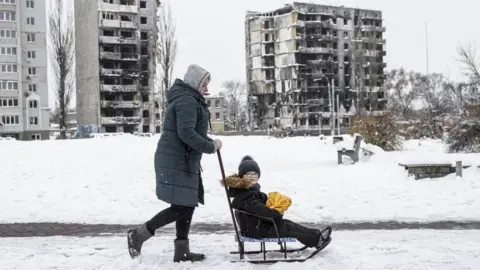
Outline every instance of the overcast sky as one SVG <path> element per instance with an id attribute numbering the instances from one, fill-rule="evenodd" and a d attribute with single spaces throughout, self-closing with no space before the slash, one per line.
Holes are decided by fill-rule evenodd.
<path id="1" fill-rule="evenodd" d="M 480 46 L 480 32 L 478 28 L 478 13 L 480 9 L 480 0 L 341 0 L 325 0 L 323 1 L 304 1 L 311 3 L 325 4 L 381 10 L 383 14 L 387 53 L 386 57 L 387 69 L 393 69 L 402 67 L 422 72 L 426 72 L 425 22 L 428 26 L 429 62 L 429 72 L 441 72 L 453 79 L 460 77 L 460 68 L 456 58 L 456 49 L 459 44 L 467 43 L 476 39 Z M 199 64 L 209 70 L 212 74 L 211 92 L 218 92 L 222 81 L 229 80 L 245 80 L 244 16 L 246 10 L 265 11 L 273 10 L 291 2 L 282 0 L 170 0 L 174 18 L 176 19 L 179 50 L 174 75 L 182 78 L 187 66 L 192 63 Z"/>
<path id="2" fill-rule="evenodd" d="M 480 32 L 478 28 L 478 13 L 480 9 L 480 0 L 341 0 L 325 0 L 323 1 L 306 1 L 306 2 L 381 10 L 383 14 L 387 52 L 385 60 L 387 64 L 387 70 L 402 67 L 422 72 L 426 72 L 425 33 L 425 23 L 428 23 L 429 65 L 430 72 L 441 72 L 452 79 L 460 79 L 461 75 L 460 66 L 456 60 L 456 50 L 458 45 L 476 41 L 480 44 Z M 212 73 L 212 82 L 209 90 L 214 93 L 221 91 L 220 84 L 226 80 L 245 80 L 245 66 L 244 19 L 246 10 L 265 11 L 270 11 L 292 2 L 283 0 L 170 0 L 175 21 L 177 25 L 177 35 L 179 46 L 174 76 L 182 78 L 189 64 L 194 63 L 203 66 Z M 55 97 L 52 91 L 49 98 L 52 108 Z M 53 77 L 49 75 L 50 85 Z"/>

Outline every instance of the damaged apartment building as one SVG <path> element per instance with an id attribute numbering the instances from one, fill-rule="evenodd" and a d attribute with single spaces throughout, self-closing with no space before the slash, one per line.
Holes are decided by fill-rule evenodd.
<path id="1" fill-rule="evenodd" d="M 154 132 L 159 130 L 158 105 L 154 101 L 154 80 L 156 69 L 153 55 L 158 33 L 156 29 L 158 1 L 150 0 L 74 0 L 76 32 L 76 48 L 75 52 L 76 62 L 76 83 L 77 137 L 83 137 L 91 133 L 113 133 L 120 132 L 131 133 Z"/>
<path id="2" fill-rule="evenodd" d="M 246 31 L 246 43 L 247 87 L 250 119 L 253 128 L 265 128 L 272 126 L 282 128 L 327 130 L 339 124 L 338 118 L 342 126 L 348 125 L 350 117 L 360 112 L 375 114 L 383 112 L 387 102 L 384 94 L 385 42 L 381 11 L 301 3 L 295 2 L 272 12 L 247 12 L 245 23 Z"/>

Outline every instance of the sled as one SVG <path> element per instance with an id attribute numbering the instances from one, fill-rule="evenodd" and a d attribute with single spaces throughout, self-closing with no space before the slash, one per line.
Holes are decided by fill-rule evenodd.
<path id="1" fill-rule="evenodd" d="M 280 262 L 303 262 L 313 257 L 325 248 L 331 241 L 331 237 L 319 247 L 314 249 L 310 254 L 305 257 L 299 258 L 288 258 L 288 254 L 299 252 L 306 250 L 309 247 L 305 246 L 300 248 L 292 249 L 287 249 L 287 243 L 294 243 L 298 241 L 294 238 L 283 238 L 279 237 L 278 230 L 273 220 L 267 217 L 263 217 L 239 210 L 235 210 L 235 226 L 236 228 L 240 227 L 238 215 L 240 213 L 255 216 L 262 219 L 268 220 L 273 223 L 276 233 L 278 237 L 272 238 L 266 238 L 258 239 L 245 236 L 240 231 L 236 229 L 236 233 L 238 245 L 238 251 L 229 252 L 232 254 L 238 254 L 240 258 L 237 260 L 232 260 L 233 263 L 242 262 L 247 262 L 257 264 L 270 264 Z M 250 251 L 245 251 L 245 243 L 260 243 L 260 250 Z M 267 258 L 267 253 L 274 253 L 272 252 L 282 253 L 284 258 L 282 259 L 271 259 Z M 276 243 L 280 244 L 280 249 L 272 250 L 266 250 L 266 243 Z M 245 254 L 250 255 L 262 254 L 264 259 L 245 259 Z"/>
<path id="2" fill-rule="evenodd" d="M 238 251 L 233 251 L 229 254 L 239 254 L 239 260 L 232 260 L 231 263 L 246 262 L 257 264 L 271 264 L 281 262 L 303 262 L 313 257 L 330 244 L 331 240 L 331 236 L 319 247 L 314 249 L 310 254 L 305 257 L 299 258 L 288 258 L 287 254 L 299 252 L 306 250 L 309 247 L 305 246 L 295 249 L 287 249 L 287 243 L 293 243 L 298 241 L 294 238 L 283 238 L 279 237 L 278 229 L 273 219 L 260 216 L 236 209 L 235 212 L 232 207 L 231 201 L 228 195 L 228 188 L 226 182 L 226 178 L 220 151 L 217 152 L 218 157 L 228 203 L 235 231 L 235 239 L 238 244 Z M 277 237 L 271 238 L 266 238 L 258 239 L 245 236 L 241 231 L 238 215 L 240 213 L 257 217 L 261 219 L 267 220 L 273 224 Z M 245 251 L 245 243 L 260 243 L 260 250 L 250 251 Z M 267 258 L 267 253 L 274 253 L 272 252 L 282 253 L 284 258 L 282 259 L 275 259 Z M 280 249 L 274 250 L 266 250 L 266 243 L 276 243 L 280 244 Z M 254 255 L 256 254 L 263 254 L 263 259 L 246 259 L 244 255 Z"/>

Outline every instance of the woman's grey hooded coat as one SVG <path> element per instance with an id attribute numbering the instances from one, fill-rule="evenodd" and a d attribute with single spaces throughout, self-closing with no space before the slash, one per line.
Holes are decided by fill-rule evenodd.
<path id="1" fill-rule="evenodd" d="M 207 71 L 196 65 L 190 65 L 183 80 L 177 79 L 167 93 L 167 106 L 163 126 L 163 131 L 157 145 L 155 156 L 156 192 L 158 199 L 170 204 L 194 207 L 198 206 L 198 203 L 204 204 L 204 194 L 200 164 L 203 153 L 212 154 L 216 152 L 217 146 L 207 135 L 210 114 L 204 97 L 199 91 L 203 83 L 210 75 Z"/>

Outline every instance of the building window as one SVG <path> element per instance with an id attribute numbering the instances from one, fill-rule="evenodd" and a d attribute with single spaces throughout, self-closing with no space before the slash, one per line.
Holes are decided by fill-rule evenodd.
<path id="1" fill-rule="evenodd" d="M 1 11 L 0 14 L 0 21 L 15 21 L 16 17 L 16 13 L 15 12 L 7 11 Z"/>
<path id="2" fill-rule="evenodd" d="M 29 67 L 28 70 L 28 75 L 30 75 L 35 76 L 36 74 L 36 68 L 34 67 Z"/>
<path id="3" fill-rule="evenodd" d="M 32 134 L 31 136 L 31 140 L 41 140 L 41 134 Z"/>
<path id="4" fill-rule="evenodd" d="M 1 55 L 16 55 L 17 53 L 17 48 L 15 47 L 1 47 L 0 52 Z"/>
<path id="5" fill-rule="evenodd" d="M 17 65 L 15 64 L 2 64 L 1 67 L 1 71 L 5 73 L 16 73 L 17 71 Z"/>
<path id="6" fill-rule="evenodd" d="M 140 1 L 140 8 L 145 9 L 147 8 L 147 2 L 145 1 Z"/>
<path id="7" fill-rule="evenodd" d="M 36 52 L 34 51 L 28 51 L 27 54 L 27 58 L 30 59 L 35 59 L 36 57 Z"/>
<path id="8" fill-rule="evenodd" d="M 18 98 L 3 98 L 1 99 L 0 100 L 0 107 L 17 107 L 19 106 L 19 102 Z"/>
<path id="9" fill-rule="evenodd" d="M 3 124 L 4 125 L 18 125 L 19 123 L 19 116 L 17 115 L 3 115 L 1 116 L 1 120 Z"/>
<path id="10" fill-rule="evenodd" d="M 16 2 L 16 0 L 0 0 L 0 3 L 5 4 L 15 4 Z"/>
<path id="11" fill-rule="evenodd" d="M 146 32 L 141 32 L 141 40 L 148 40 L 148 33 Z"/>
<path id="12" fill-rule="evenodd" d="M 5 39 L 15 39 L 16 37 L 16 30 L 8 29 L 1 29 L 0 32 L 0 38 Z"/>
<path id="13" fill-rule="evenodd" d="M 32 108 L 38 108 L 38 101 L 36 100 L 30 100 L 29 103 L 29 107 Z"/>
<path id="14" fill-rule="evenodd" d="M 37 92 L 37 85 L 35 84 L 29 84 L 29 92 Z"/>
<path id="15" fill-rule="evenodd" d="M 211 107 L 211 100 L 208 100 L 207 103 L 207 105 L 210 109 Z"/>
<path id="16" fill-rule="evenodd" d="M 33 17 L 27 17 L 27 25 L 35 25 L 35 18 Z"/>
<path id="17" fill-rule="evenodd" d="M 215 107 L 218 108 L 220 107 L 220 100 L 215 100 Z"/>
<path id="18" fill-rule="evenodd" d="M 30 117 L 30 124 L 33 125 L 38 125 L 38 117 Z"/>
<path id="19" fill-rule="evenodd" d="M 141 17 L 140 19 L 140 23 L 143 24 L 147 24 L 147 17 Z"/>
<path id="20" fill-rule="evenodd" d="M 26 0 L 26 7 L 29 8 L 34 8 L 34 0 Z"/>
<path id="21" fill-rule="evenodd" d="M 27 42 L 28 42 L 32 43 L 36 41 L 36 37 L 35 33 L 27 33 Z"/>
<path id="22" fill-rule="evenodd" d="M 18 90 L 18 82 L 16 81 L 0 81 L 0 90 Z"/>
<path id="23" fill-rule="evenodd" d="M 221 120 L 220 115 L 220 113 L 218 112 L 216 112 L 215 115 L 216 120 Z"/>

